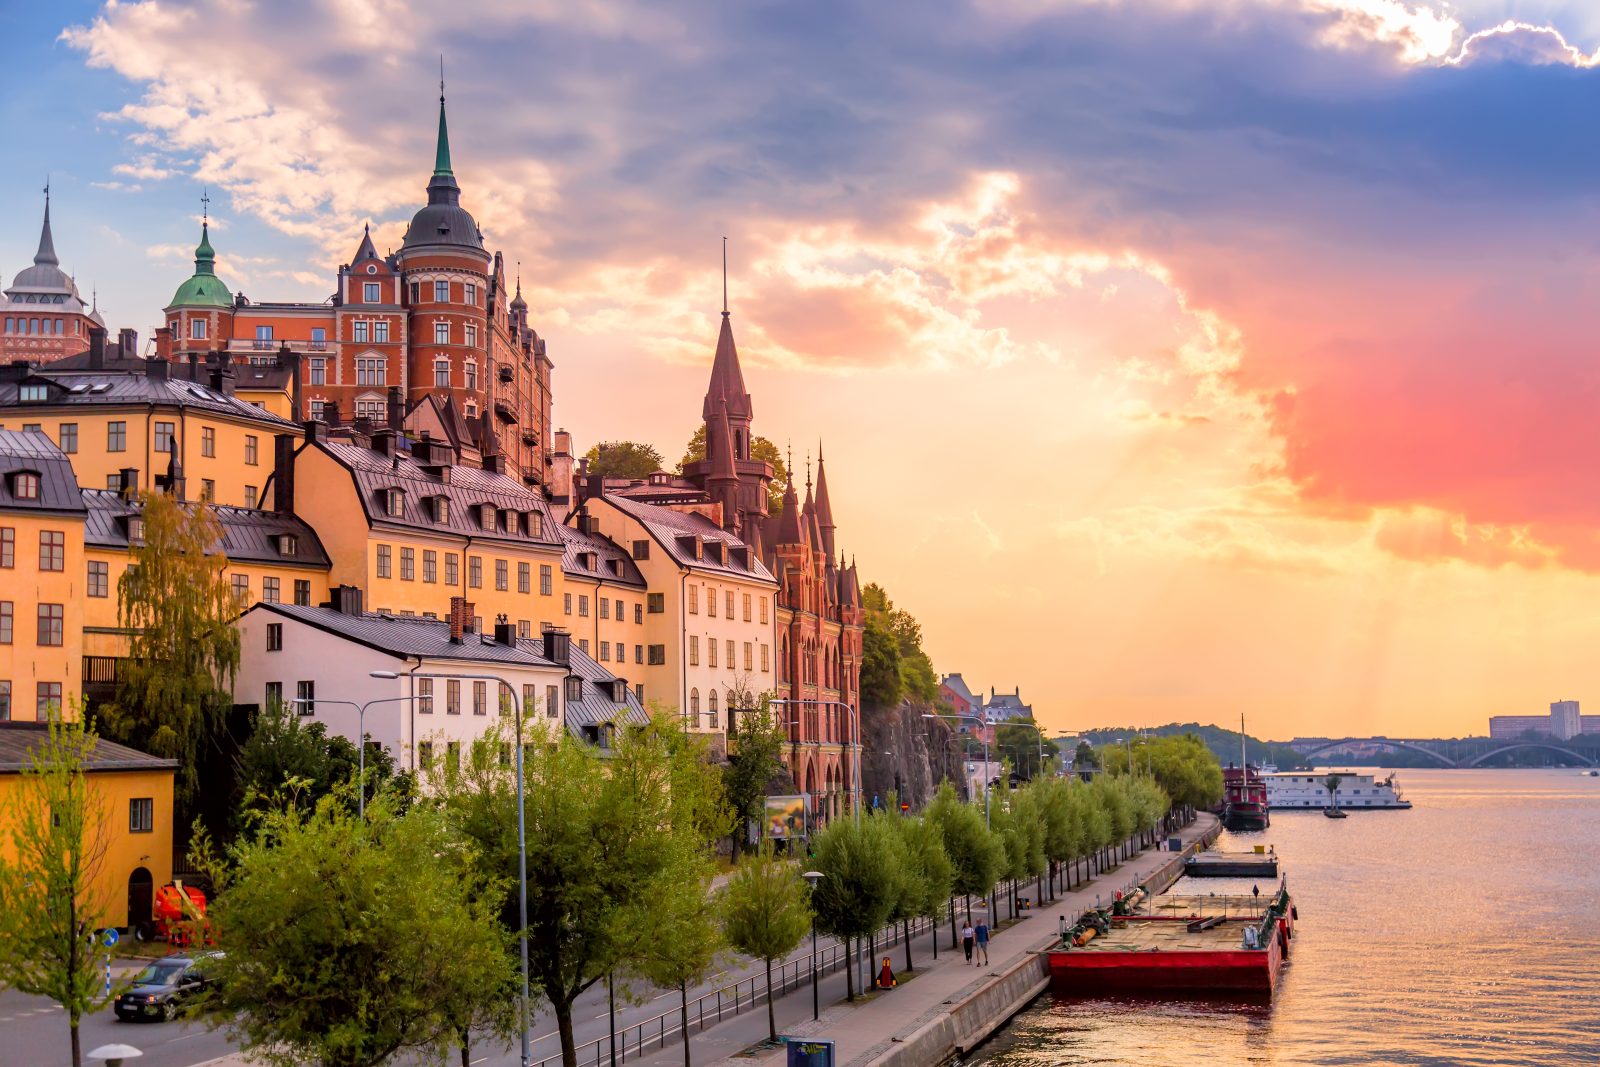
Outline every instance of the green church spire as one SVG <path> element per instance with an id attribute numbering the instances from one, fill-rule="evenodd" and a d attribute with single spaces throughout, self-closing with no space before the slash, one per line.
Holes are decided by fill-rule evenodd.
<path id="1" fill-rule="evenodd" d="M 440 108 L 434 176 L 453 176 L 451 165 L 446 117 L 443 72 L 443 60 L 441 56 Z"/>

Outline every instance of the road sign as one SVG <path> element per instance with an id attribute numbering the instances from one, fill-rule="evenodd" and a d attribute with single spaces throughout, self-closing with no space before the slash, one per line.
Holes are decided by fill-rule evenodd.
<path id="1" fill-rule="evenodd" d="M 114 928 L 107 928 L 102 933 L 102 942 L 105 947 L 111 947 L 117 944 L 120 936 L 118 931 Z"/>

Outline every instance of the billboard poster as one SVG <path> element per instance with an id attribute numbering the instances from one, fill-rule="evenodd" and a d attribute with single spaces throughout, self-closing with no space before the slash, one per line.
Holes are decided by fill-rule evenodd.
<path id="1" fill-rule="evenodd" d="M 803 795 L 789 796 L 768 796 L 765 800 L 765 814 L 766 836 L 772 839 L 785 839 L 802 838 L 806 836 L 807 797 Z"/>

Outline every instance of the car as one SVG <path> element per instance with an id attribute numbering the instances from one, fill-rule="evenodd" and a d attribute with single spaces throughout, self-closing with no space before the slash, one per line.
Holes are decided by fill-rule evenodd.
<path id="1" fill-rule="evenodd" d="M 209 985 L 211 981 L 206 972 L 206 965 L 217 957 L 219 953 L 202 953 L 191 956 L 169 956 L 150 963 L 133 978 L 131 986 L 117 997 L 113 1005 L 116 1016 L 122 1021 L 170 1021 L 176 1018 L 183 1004 Z"/>

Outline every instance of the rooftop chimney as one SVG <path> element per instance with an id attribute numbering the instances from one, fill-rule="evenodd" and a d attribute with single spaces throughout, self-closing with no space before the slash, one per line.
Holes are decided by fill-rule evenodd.
<path id="1" fill-rule="evenodd" d="M 151 359 L 146 362 L 145 373 L 148 380 L 157 381 L 168 381 L 170 365 L 165 359 Z"/>
<path id="2" fill-rule="evenodd" d="M 476 606 L 461 596 L 452 596 L 450 600 L 450 608 L 448 620 L 451 643 L 462 643 L 465 634 L 472 632 Z"/>
<path id="3" fill-rule="evenodd" d="M 384 456 L 393 456 L 396 452 L 396 433 L 393 429 L 386 428 L 378 430 L 372 434 L 372 450 Z"/>
<path id="4" fill-rule="evenodd" d="M 319 420 L 309 420 L 304 423 L 304 439 L 308 442 L 326 442 L 328 435 L 328 424 Z"/>
<path id="5" fill-rule="evenodd" d="M 509 622 L 505 613 L 497 614 L 494 635 L 495 644 L 515 647 L 517 640 L 516 626 Z"/>
<path id="6" fill-rule="evenodd" d="M 482 467 L 487 472 L 504 475 L 506 470 L 506 457 L 504 453 L 495 453 L 483 456 Z"/>
<path id="7" fill-rule="evenodd" d="M 89 366 L 90 370 L 99 370 L 104 369 L 106 344 L 106 331 L 98 327 L 90 327 Z"/>
<path id="8" fill-rule="evenodd" d="M 343 615 L 358 616 L 363 613 L 363 596 L 362 591 L 359 587 L 342 584 L 335 587 L 330 591 L 331 606 Z"/>
<path id="9" fill-rule="evenodd" d="M 274 437 L 273 509 L 277 514 L 292 515 L 294 510 L 294 472 L 297 441 L 293 435 L 279 434 Z"/>
<path id="10" fill-rule="evenodd" d="M 550 628 L 543 632 L 543 654 L 544 658 L 558 665 L 569 666 L 571 661 L 570 648 L 570 635 L 568 631 L 557 628 Z"/>
<path id="11" fill-rule="evenodd" d="M 387 411 L 388 427 L 397 433 L 403 431 L 404 415 L 404 400 L 402 390 L 397 386 L 392 386 L 388 389 L 387 398 Z"/>
<path id="12" fill-rule="evenodd" d="M 134 329 L 125 327 L 120 330 L 118 343 L 119 353 L 118 358 L 125 361 L 130 361 L 137 358 L 138 342 L 138 335 Z"/>

